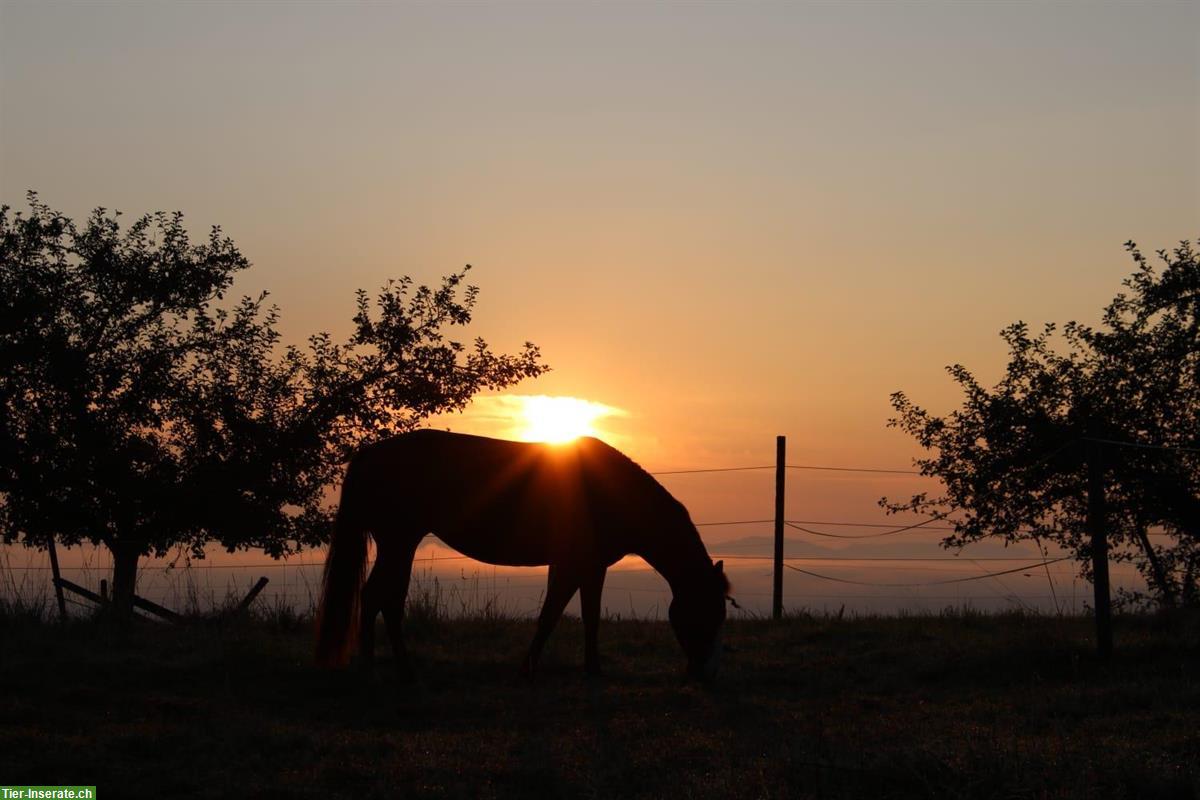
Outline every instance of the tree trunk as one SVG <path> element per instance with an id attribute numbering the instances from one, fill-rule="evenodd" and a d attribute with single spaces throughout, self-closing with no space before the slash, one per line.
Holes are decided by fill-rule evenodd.
<path id="1" fill-rule="evenodd" d="M 133 599 L 135 592 L 138 562 L 141 554 L 141 548 L 135 544 L 118 542 L 110 546 L 113 556 L 113 571 L 111 611 L 117 620 L 127 620 L 133 617 Z"/>
<path id="2" fill-rule="evenodd" d="M 1087 470 L 1087 529 L 1090 535 L 1094 596 L 1094 608 L 1097 637 L 1097 652 L 1101 661 L 1110 660 L 1113 646 L 1109 576 L 1105 489 L 1099 442 L 1090 442 Z"/>
<path id="3" fill-rule="evenodd" d="M 1137 529 L 1139 540 L 1144 550 L 1160 592 L 1160 605 L 1169 608 L 1175 607 L 1175 597 L 1162 565 L 1149 539 L 1144 525 L 1138 524 Z"/>

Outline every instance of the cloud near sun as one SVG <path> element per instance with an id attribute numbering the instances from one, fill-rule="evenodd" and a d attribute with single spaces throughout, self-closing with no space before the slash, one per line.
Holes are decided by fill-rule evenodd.
<path id="1" fill-rule="evenodd" d="M 523 441 L 561 443 L 583 436 L 594 436 L 611 441 L 613 436 L 603 429 L 602 420 L 629 416 L 625 410 L 601 403 L 574 397 L 560 396 L 502 394 L 477 397 L 463 413 L 461 419 L 465 425 L 455 425 L 456 430 Z"/>

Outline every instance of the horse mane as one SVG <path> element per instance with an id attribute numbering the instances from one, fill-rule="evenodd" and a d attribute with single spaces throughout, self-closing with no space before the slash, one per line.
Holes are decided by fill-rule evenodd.
<path id="1" fill-rule="evenodd" d="M 694 541 L 711 561 L 698 530 L 692 521 L 686 507 L 678 500 L 644 468 L 623 452 L 594 437 L 584 437 L 590 442 L 594 442 L 600 445 L 626 465 L 632 468 L 631 473 L 637 477 L 639 484 L 657 498 L 666 501 L 667 506 L 678 513 L 686 524 L 685 527 L 694 535 Z M 735 607 L 741 608 L 732 597 L 733 586 L 723 569 L 718 574 L 723 593 Z"/>
<path id="2" fill-rule="evenodd" d="M 593 437 L 583 437 L 579 440 L 581 445 L 591 448 L 603 450 L 607 458 L 625 468 L 620 471 L 623 478 L 631 479 L 639 493 L 657 505 L 659 509 L 676 518 L 679 524 L 679 530 L 687 537 L 684 544 L 694 546 L 711 562 L 698 530 L 692 521 L 687 508 L 644 468 L 627 455 L 609 444 Z"/>
<path id="3" fill-rule="evenodd" d="M 684 505 L 680 502 L 659 482 L 644 468 L 623 452 L 603 441 L 594 437 L 582 437 L 580 441 L 585 442 L 590 446 L 601 446 L 609 455 L 630 468 L 629 472 L 637 479 L 639 486 L 652 496 L 683 516 L 693 528 L 689 513 Z"/>

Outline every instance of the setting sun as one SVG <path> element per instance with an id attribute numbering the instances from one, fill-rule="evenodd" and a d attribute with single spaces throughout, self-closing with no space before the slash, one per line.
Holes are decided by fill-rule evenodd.
<path id="1" fill-rule="evenodd" d="M 523 396 L 520 412 L 521 426 L 516 435 L 522 440 L 555 443 L 564 443 L 582 436 L 597 435 L 595 423 L 598 419 L 612 414 L 615 410 L 606 405 L 571 397 Z"/>

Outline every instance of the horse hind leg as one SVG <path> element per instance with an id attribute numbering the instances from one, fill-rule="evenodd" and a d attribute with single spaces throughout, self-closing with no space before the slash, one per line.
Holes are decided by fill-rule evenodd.
<path id="1" fill-rule="evenodd" d="M 378 558 L 363 587 L 360 603 L 360 627 L 358 640 L 360 657 L 364 663 L 370 664 L 374 661 L 375 649 L 375 621 L 381 609 L 381 595 L 384 589 L 385 580 Z"/>
<path id="2" fill-rule="evenodd" d="M 536 632 L 522 667 L 522 673 L 526 678 L 533 679 L 540 656 L 546 642 L 561 616 L 567 604 L 579 586 L 578 577 L 571 571 L 559 565 L 551 565 L 549 569 L 546 595 L 539 618 Z"/>
<path id="3" fill-rule="evenodd" d="M 376 617 L 382 612 L 396 665 L 397 673 L 402 680 L 411 680 L 413 675 L 403 636 L 404 608 L 410 581 L 414 554 L 421 537 L 415 537 L 401 545 L 394 541 L 388 544 L 378 543 L 376 561 L 363 592 L 361 630 L 360 637 L 362 655 L 367 662 L 373 661 L 375 624 Z"/>
<path id="4" fill-rule="evenodd" d="M 383 614 L 396 665 L 397 674 L 401 680 L 407 682 L 412 680 L 414 676 L 403 636 L 403 622 L 406 600 L 411 577 L 414 553 L 410 552 L 400 559 L 395 571 L 395 588 L 388 595 L 383 607 Z"/>

